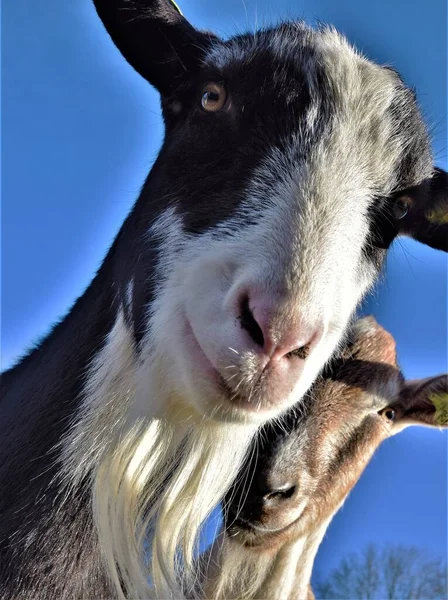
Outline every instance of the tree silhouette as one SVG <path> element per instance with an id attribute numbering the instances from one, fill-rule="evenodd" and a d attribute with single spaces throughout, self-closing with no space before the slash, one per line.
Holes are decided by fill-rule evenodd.
<path id="1" fill-rule="evenodd" d="M 314 587 L 315 598 L 321 600 L 447 600 L 448 593 L 446 561 L 430 557 L 423 549 L 398 545 L 386 546 L 380 549 L 376 545 L 371 544 L 361 552 L 357 554 L 351 554 L 341 560 L 339 566 L 331 572 L 326 579 L 318 582 Z"/>

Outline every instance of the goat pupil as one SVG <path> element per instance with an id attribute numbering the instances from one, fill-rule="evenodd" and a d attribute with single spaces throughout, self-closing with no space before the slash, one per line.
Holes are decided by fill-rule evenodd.
<path id="1" fill-rule="evenodd" d="M 216 92 L 209 91 L 204 93 L 203 98 L 203 103 L 206 104 L 213 103 L 217 103 L 219 100 L 219 94 L 220 93 Z"/>
<path id="2" fill-rule="evenodd" d="M 393 211 L 393 212 L 395 219 L 399 220 L 405 217 L 408 212 L 409 208 L 409 205 L 403 200 L 399 200 L 394 204 Z"/>

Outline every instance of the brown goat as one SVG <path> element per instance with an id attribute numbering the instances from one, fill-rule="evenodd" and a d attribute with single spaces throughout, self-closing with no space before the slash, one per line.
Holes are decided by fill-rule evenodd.
<path id="1" fill-rule="evenodd" d="M 208 581 L 204 591 L 208 598 L 268 598 L 272 600 L 303 600 L 313 598 L 310 581 L 315 555 L 330 522 L 360 477 L 375 451 L 384 440 L 410 425 L 448 427 L 448 376 L 442 375 L 421 380 L 406 381 L 397 364 L 395 341 L 371 316 L 356 322 L 349 345 L 316 384 L 301 409 L 289 413 L 281 423 L 265 426 L 261 433 L 258 455 L 254 455 L 227 498 L 226 527 L 208 557 Z"/>

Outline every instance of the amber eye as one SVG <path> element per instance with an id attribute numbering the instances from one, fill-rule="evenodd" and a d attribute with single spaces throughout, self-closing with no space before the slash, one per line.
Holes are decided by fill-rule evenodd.
<path id="1" fill-rule="evenodd" d="M 381 411 L 380 410 L 380 415 L 385 419 L 392 422 L 393 421 L 394 421 L 396 417 L 396 413 L 394 409 L 390 408 L 386 408 Z"/>
<path id="2" fill-rule="evenodd" d="M 394 203 L 392 209 L 394 218 L 397 220 L 404 218 L 407 214 L 409 210 L 409 203 L 404 199 L 400 199 L 399 197 Z"/>
<path id="3" fill-rule="evenodd" d="M 212 83 L 207 83 L 202 92 L 201 100 L 201 104 L 204 110 L 208 112 L 216 112 L 220 110 L 224 107 L 226 101 L 227 95 L 225 88 L 222 84 Z"/>
<path id="4" fill-rule="evenodd" d="M 264 496 L 263 499 L 266 502 L 275 501 L 279 501 L 288 499 L 293 496 L 296 490 L 296 486 L 286 486 L 285 488 L 274 490 Z"/>

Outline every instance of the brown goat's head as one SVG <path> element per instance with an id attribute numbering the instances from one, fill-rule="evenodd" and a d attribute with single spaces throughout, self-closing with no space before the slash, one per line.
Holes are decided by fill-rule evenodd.
<path id="1" fill-rule="evenodd" d="M 271 551 L 286 542 L 310 533 L 333 516 L 356 482 L 381 442 L 409 425 L 448 427 L 448 376 L 442 375 L 422 380 L 406 381 L 397 364 L 395 341 L 371 316 L 357 321 L 348 346 L 316 383 L 302 407 L 288 413 L 282 422 L 265 426 L 260 435 L 258 456 L 252 458 L 238 484 L 228 495 L 227 523 L 228 533 L 238 542 L 261 551 Z"/>

